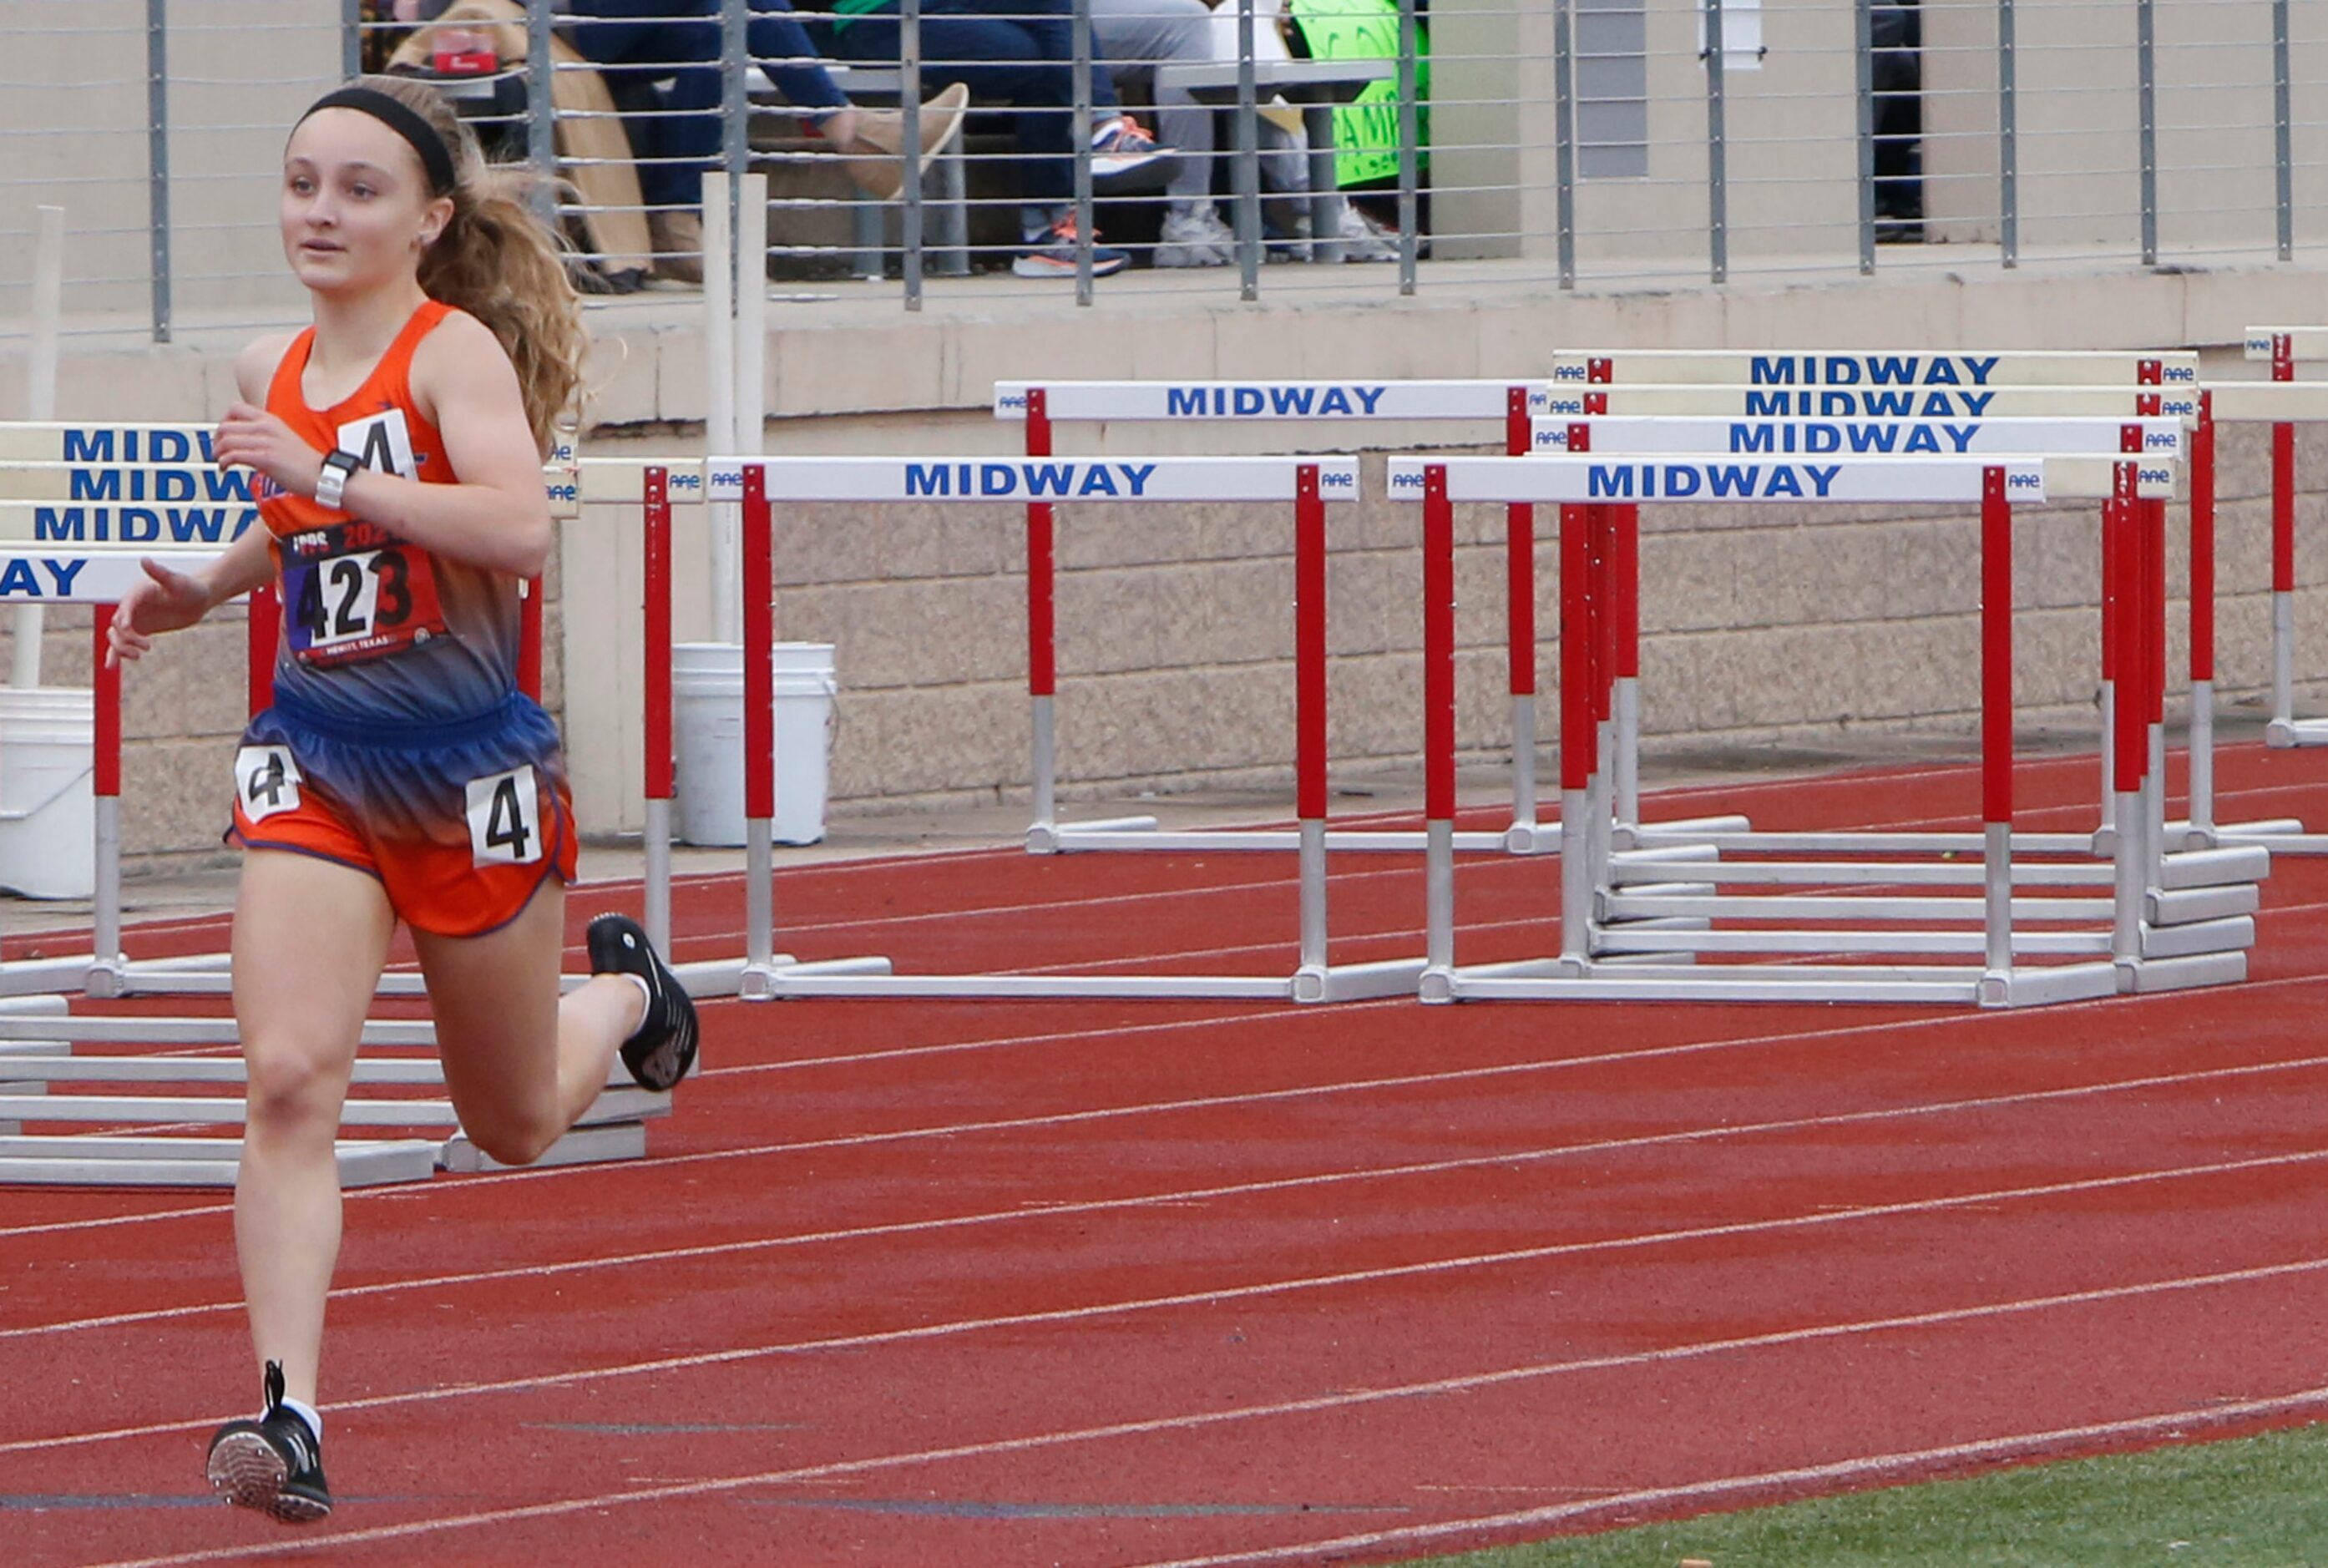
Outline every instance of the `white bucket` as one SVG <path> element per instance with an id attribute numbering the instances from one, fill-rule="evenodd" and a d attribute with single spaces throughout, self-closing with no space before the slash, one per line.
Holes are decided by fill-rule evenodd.
<path id="1" fill-rule="evenodd" d="M 682 842 L 700 846 L 739 846 L 745 844 L 742 648 L 731 643 L 685 643 L 673 646 L 672 684 L 677 836 Z M 775 786 L 773 839 L 784 844 L 812 844 L 824 837 L 831 736 L 836 690 L 832 643 L 779 643 L 772 648 Z"/>
<path id="2" fill-rule="evenodd" d="M 0 887 L 33 898 L 88 898 L 94 893 L 93 692 L 86 688 L 0 688 Z"/>

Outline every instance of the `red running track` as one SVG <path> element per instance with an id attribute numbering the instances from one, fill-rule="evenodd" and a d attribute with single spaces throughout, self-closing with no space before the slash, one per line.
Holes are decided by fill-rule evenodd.
<path id="1" fill-rule="evenodd" d="M 2280 861 L 2247 987 L 2004 1014 L 1819 1007 L 812 1003 L 709 1006 L 707 1062 L 640 1164 L 461 1178 L 352 1194 L 326 1366 L 333 1521 L 298 1534 L 210 1503 L 199 1470 L 208 1428 L 251 1394 L 225 1204 L 203 1194 L 13 1193 L 0 1237 L 0 1486 L 13 1564 L 262 1561 L 329 1546 L 333 1563 L 667 1562 L 1006 1564 L 1374 1561 L 2015 1461 L 2305 1422 L 2328 1413 L 2328 865 Z M 1007 851 L 784 871 L 777 890 L 792 947 L 808 956 L 888 952 L 904 970 L 1096 965 L 1135 952 L 1167 968 L 1273 972 L 1291 962 L 1290 857 L 1027 857 Z M 1972 821 L 1975 774 L 1937 766 L 1723 792 L 1765 824 Z M 1465 961 L 1550 950 L 1554 865 L 1477 860 L 1459 873 Z M 1338 959 L 1419 950 L 1420 866 L 1373 856 L 1336 860 Z M 2243 748 L 2222 759 L 2223 814 L 2328 816 L 2303 758 Z M 740 890 L 718 878 L 684 889 L 681 953 L 733 949 Z M 2092 762 L 2034 765 L 2025 825 L 2073 826 Z M 216 946 L 216 925 L 185 922 L 138 934 L 145 952 Z"/>

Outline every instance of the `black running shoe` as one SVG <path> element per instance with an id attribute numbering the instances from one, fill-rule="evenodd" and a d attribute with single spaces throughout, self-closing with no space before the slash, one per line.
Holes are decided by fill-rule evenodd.
<path id="1" fill-rule="evenodd" d="M 231 1421 L 220 1427 L 208 1449 L 207 1475 L 213 1490 L 228 1504 L 260 1511 L 285 1524 L 317 1522 L 331 1514 L 332 1503 L 321 1461 L 320 1442 L 301 1416 L 283 1404 L 285 1382 L 279 1363 L 269 1361 L 265 1373 L 266 1410 L 259 1418 Z"/>
<path id="2" fill-rule="evenodd" d="M 595 916 L 587 929 L 587 944 L 593 972 L 634 974 L 644 981 L 651 996 L 640 1028 L 619 1047 L 622 1059 L 636 1082 L 649 1090 L 669 1091 L 691 1070 L 699 1052 L 696 1011 L 685 988 L 652 949 L 642 926 L 627 916 L 610 913 Z"/>

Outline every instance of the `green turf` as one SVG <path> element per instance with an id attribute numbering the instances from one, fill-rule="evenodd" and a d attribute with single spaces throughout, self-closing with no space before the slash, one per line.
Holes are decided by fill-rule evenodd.
<path id="1" fill-rule="evenodd" d="M 1444 1568 L 1674 1568 L 1682 1558 L 1702 1558 L 1720 1568 L 2117 1568 L 2126 1565 L 2222 1568 L 2289 1568 L 2328 1563 L 2328 1423 L 2251 1438 L 2017 1469 L 1976 1479 L 1894 1488 L 1430 1560 Z"/>

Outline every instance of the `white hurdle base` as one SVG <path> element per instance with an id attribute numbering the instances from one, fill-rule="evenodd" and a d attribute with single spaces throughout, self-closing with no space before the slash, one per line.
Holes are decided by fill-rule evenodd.
<path id="1" fill-rule="evenodd" d="M 1722 895 L 1702 885 L 1692 888 L 1633 887 L 1607 897 L 1603 906 L 1605 923 L 1618 931 L 1632 929 L 1618 922 L 1689 916 L 1705 919 L 1788 919 L 1879 922 L 1961 921 L 1977 924 L 1983 913 L 1982 899 L 1959 896 L 1929 897 L 1838 894 Z M 2172 926 L 2259 913 L 2260 887 L 2250 881 L 2147 894 L 2143 916 L 2151 925 Z M 2015 921 L 2109 921 L 2114 912 L 2109 897 L 2030 897 L 2013 899 L 2010 916 Z"/>
<path id="2" fill-rule="evenodd" d="M 1775 1001 L 2012 1007 L 2110 996 L 2121 990 L 2117 966 L 2107 962 L 1996 972 L 1963 967 L 1854 965 L 1690 966 L 1610 965 L 1593 962 L 1582 973 L 1545 976 L 1457 971 L 1447 977 L 1449 998 L 1457 1000 L 1572 1000 L 1736 1003 Z"/>
<path id="3" fill-rule="evenodd" d="M 579 1125 L 563 1136 L 528 1168 L 512 1168 L 492 1159 L 461 1132 L 446 1141 L 437 1153 L 436 1165 L 445 1170 L 466 1173 L 597 1163 L 640 1159 L 646 1152 L 646 1131 L 643 1122 L 632 1121 L 601 1125 Z"/>
<path id="4" fill-rule="evenodd" d="M 2275 748 L 2295 748 L 2328 746 L 2328 718 L 2275 718 L 2267 722 L 2265 736 L 2267 745 Z"/>
<path id="5" fill-rule="evenodd" d="M 1678 819 L 1648 822 L 1613 822 L 1609 831 L 1611 849 L 1621 850 L 1708 844 L 1724 837 L 1755 837 L 1750 819 L 1742 815 L 1721 815 L 1692 819 Z"/>
<path id="6" fill-rule="evenodd" d="M 80 956 L 6 962 L 0 964 L 0 999 L 54 996 L 85 990 L 96 962 L 92 954 Z"/>
<path id="7" fill-rule="evenodd" d="M 1030 828 L 1027 840 L 1029 853 L 1120 852 L 1294 852 L 1300 848 L 1300 829 L 1162 830 L 1152 817 Z M 1557 850 L 1560 840 L 1558 824 L 1531 824 L 1497 831 L 1463 831 L 1454 834 L 1454 849 L 1468 851 L 1538 853 Z M 1427 848 L 1425 831 L 1351 829 L 1328 830 L 1324 842 L 1328 850 L 1421 853 Z"/>
<path id="8" fill-rule="evenodd" d="M 57 1185 L 127 1187 L 230 1188 L 234 1184 L 240 1150 L 240 1140 L 182 1137 L 93 1137 L 18 1136 L 0 1138 L 0 1185 Z M 437 1169 L 441 1146 L 433 1141 L 407 1140 L 342 1140 L 334 1145 L 341 1187 L 349 1188 L 425 1180 Z"/>
<path id="9" fill-rule="evenodd" d="M 1425 966 L 1420 958 L 1373 963 L 1303 968 L 1288 976 L 1154 975 L 1070 976 L 1009 974 L 906 975 L 819 972 L 812 966 L 776 969 L 769 977 L 770 995 L 778 998 L 1033 1000 L 1197 1000 L 1336 1001 L 1413 995 Z"/>

